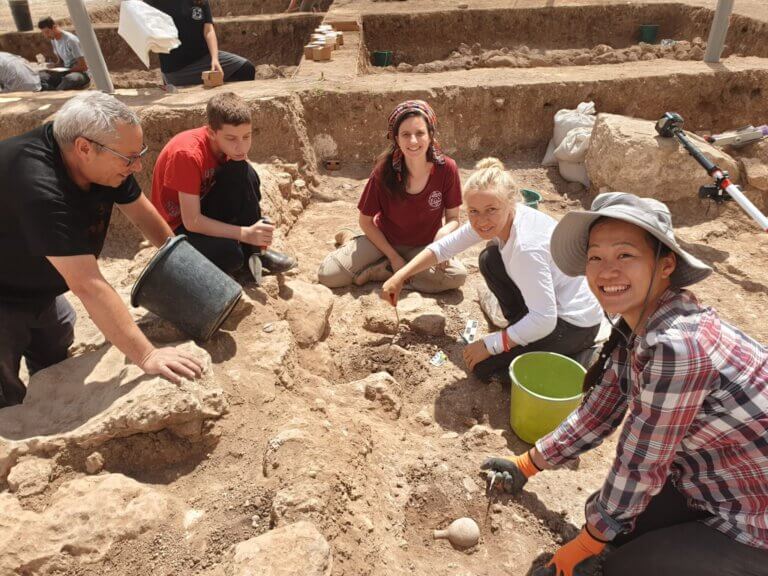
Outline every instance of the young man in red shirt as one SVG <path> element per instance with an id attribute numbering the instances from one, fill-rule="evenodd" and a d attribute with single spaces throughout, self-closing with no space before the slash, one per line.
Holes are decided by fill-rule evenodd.
<path id="1" fill-rule="evenodd" d="M 177 134 L 163 148 L 155 165 L 152 189 L 152 202 L 176 234 L 185 234 L 191 244 L 225 272 L 233 273 L 247 263 L 258 282 L 262 266 L 273 273 L 282 273 L 296 266 L 296 259 L 267 248 L 273 240 L 274 226 L 262 217 L 260 206 L 260 179 L 246 158 L 251 146 L 251 116 L 247 103 L 233 92 L 227 92 L 214 97 L 207 103 L 207 125 Z"/>

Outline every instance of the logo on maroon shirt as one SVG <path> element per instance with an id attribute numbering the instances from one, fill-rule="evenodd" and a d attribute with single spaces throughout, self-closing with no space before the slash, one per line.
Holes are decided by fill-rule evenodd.
<path id="1" fill-rule="evenodd" d="M 442 192 L 438 190 L 434 190 L 429 196 L 428 201 L 429 206 L 434 209 L 440 208 L 442 204 Z"/>

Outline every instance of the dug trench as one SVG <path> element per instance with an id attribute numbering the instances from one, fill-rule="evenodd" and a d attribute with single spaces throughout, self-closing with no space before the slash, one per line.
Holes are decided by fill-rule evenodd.
<path id="1" fill-rule="evenodd" d="M 405 64 L 412 66 L 432 64 L 432 73 L 438 62 L 447 60 L 460 45 L 477 46 L 487 51 L 504 51 L 529 61 L 510 64 L 520 66 L 568 65 L 581 55 L 584 63 L 617 63 L 616 55 L 597 54 L 588 62 L 582 57 L 597 46 L 605 46 L 618 50 L 631 48 L 641 42 L 640 25 L 653 23 L 657 26 L 652 44 L 665 40 L 691 43 L 696 38 L 707 38 L 713 15 L 713 10 L 679 3 L 664 3 L 648 4 L 632 4 L 531 7 L 512 10 L 499 8 L 420 12 L 405 15 L 397 13 L 364 14 L 362 18 L 367 52 L 390 50 L 393 54 L 393 65 Z M 726 40 L 729 53 L 745 56 L 765 56 L 768 50 L 765 22 L 736 14 L 733 18 Z M 478 66 L 477 62 L 465 62 L 466 67 Z M 697 54 L 691 59 L 701 59 Z"/>
<path id="2" fill-rule="evenodd" d="M 219 333 L 201 346 L 212 362 L 206 386 L 222 391 L 209 398 L 193 387 L 158 411 L 110 421 L 144 426 L 125 437 L 117 425 L 96 449 L 93 439 L 78 432 L 94 418 L 92 409 L 59 427 L 71 438 L 55 442 L 5 435 L 0 451 L 1 505 L 28 520 L 19 539 L 37 543 L 37 552 L 16 544 L 0 563 L 9 572 L 76 575 L 195 574 L 218 576 L 236 573 L 232 546 L 305 520 L 312 523 L 330 545 L 332 564 L 294 555 L 276 561 L 300 574 L 366 575 L 429 574 L 522 575 L 582 525 L 584 499 L 599 487 L 615 451 L 615 438 L 583 457 L 577 467 L 538 475 L 520 498 L 487 502 L 478 466 L 486 456 L 521 452 L 526 447 L 509 429 L 509 390 L 498 383 L 483 384 L 466 373 L 457 336 L 468 319 L 484 320 L 475 296 L 482 281 L 477 269 L 478 248 L 460 256 L 471 273 L 463 289 L 437 297 L 409 295 L 411 310 L 393 330 L 394 312 L 377 297 L 377 285 L 331 291 L 316 286 L 316 271 L 339 227 L 355 224 L 357 202 L 375 154 L 383 147 L 387 112 L 402 99 L 419 96 L 431 101 L 440 119 L 440 136 L 447 152 L 458 160 L 465 179 L 476 159 L 491 154 L 503 158 L 520 185 L 538 190 L 544 196 L 540 209 L 556 217 L 588 205 L 595 192 L 563 181 L 556 170 L 539 167 L 556 111 L 592 99 L 599 111 L 653 120 L 669 108 L 681 113 L 692 131 L 721 131 L 765 118 L 768 75 L 762 59 L 731 57 L 719 67 L 674 61 L 559 69 L 401 75 L 397 86 L 376 76 L 309 89 L 286 80 L 240 91 L 252 104 L 254 123 L 253 157 L 263 178 L 265 203 L 281 229 L 279 247 L 300 257 L 298 271 L 259 287 L 246 283 L 243 301 Z M 757 312 L 768 307 L 768 291 L 760 265 L 768 254 L 768 242 L 733 205 L 707 211 L 693 188 L 672 205 L 681 238 L 693 252 L 714 264 L 717 271 L 695 291 L 702 299 L 761 342 L 768 340 L 768 329 Z M 93 372 L 94 385 L 116 396 L 109 407 L 150 392 L 104 341 L 74 297 L 79 316 L 73 359 L 45 383 L 50 391 L 80 370 Z M 92 527 L 83 538 L 50 536 L 49 510 L 66 510 L 60 500 L 86 480 L 106 491 L 118 479 L 152 506 L 128 529 L 118 530 L 91 507 L 70 512 L 70 525 L 84 514 Z M 146 139 L 153 152 L 140 179 L 148 191 L 154 157 L 171 135 L 202 123 L 204 101 L 214 92 L 125 97 L 142 115 Z M 135 279 L 154 252 L 116 215 L 101 262 L 104 274 L 126 302 Z M 56 96 L 11 104 L 0 116 L 0 131 L 5 138 L 40 123 L 62 103 Z M 481 525 L 481 543 L 466 552 L 432 539 L 432 530 L 469 515 Z M 147 333 L 157 343 L 181 341 L 185 336 L 142 309 L 131 309 Z M 44 479 L 30 490 L 21 470 L 44 468 Z M 341 159 L 342 170 L 329 174 L 321 168 L 325 159 Z M 102 461 L 99 474 L 87 475 L 97 448 Z M 449 358 L 441 367 L 428 362 L 439 349 Z M 759 190 L 747 188 L 751 198 L 764 203 Z M 111 387 L 108 374 L 123 383 Z"/>

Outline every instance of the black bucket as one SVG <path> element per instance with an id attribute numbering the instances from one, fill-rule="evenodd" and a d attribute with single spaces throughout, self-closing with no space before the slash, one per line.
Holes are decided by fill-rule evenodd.
<path id="1" fill-rule="evenodd" d="M 189 243 L 183 234 L 167 240 L 140 275 L 131 291 L 131 303 L 133 307 L 141 306 L 174 325 L 197 340 L 202 341 L 208 340 L 228 316 L 243 293 L 240 285 L 204 256 Z"/>
<path id="2" fill-rule="evenodd" d="M 15 25 L 18 31 L 29 31 L 34 30 L 29 7 L 28 0 L 9 0 L 9 4 Z"/>

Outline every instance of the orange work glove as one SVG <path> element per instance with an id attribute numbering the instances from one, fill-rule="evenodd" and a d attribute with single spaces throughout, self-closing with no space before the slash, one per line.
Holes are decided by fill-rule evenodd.
<path id="1" fill-rule="evenodd" d="M 494 486 L 497 485 L 505 492 L 512 494 L 519 493 L 527 482 L 528 479 L 540 471 L 534 463 L 530 455 L 530 451 L 524 452 L 524 454 L 510 458 L 505 457 L 489 458 L 485 460 L 481 466 L 481 470 L 488 470 L 495 473 Z M 491 477 L 489 476 L 489 487 L 491 482 Z"/>
<path id="2" fill-rule="evenodd" d="M 557 550 L 550 562 L 543 568 L 538 569 L 533 576 L 578 576 L 575 571 L 580 563 L 601 553 L 607 543 L 598 540 L 591 536 L 585 526 L 575 538 Z"/>

